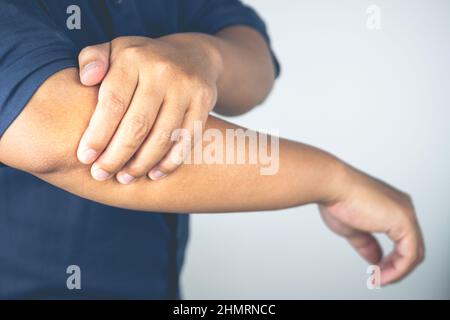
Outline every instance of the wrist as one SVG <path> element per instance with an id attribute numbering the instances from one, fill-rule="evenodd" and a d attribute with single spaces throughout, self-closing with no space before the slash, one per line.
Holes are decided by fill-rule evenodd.
<path id="1" fill-rule="evenodd" d="M 325 185 L 323 195 L 317 204 L 324 205 L 331 205 L 343 201 L 346 197 L 346 195 L 350 192 L 352 184 L 351 179 L 353 169 L 348 165 L 338 158 L 332 155 L 330 155 L 329 163 L 327 167 L 329 168 L 328 172 L 325 176 L 324 185 Z"/>
<path id="2" fill-rule="evenodd" d="M 222 53 L 220 49 L 219 39 L 209 35 L 199 34 L 195 34 L 198 38 L 199 47 L 205 52 L 205 54 L 209 59 L 210 67 L 214 74 L 216 78 L 217 83 L 221 77 L 223 73 L 224 67 L 224 59 Z"/>
<path id="3" fill-rule="evenodd" d="M 179 33 L 161 37 L 160 39 L 176 46 L 180 49 L 185 51 L 192 59 L 196 69 L 199 70 L 203 65 L 204 74 L 207 79 L 217 84 L 222 75 L 224 67 L 224 60 L 220 48 L 219 39 L 206 34 L 196 33 Z"/>

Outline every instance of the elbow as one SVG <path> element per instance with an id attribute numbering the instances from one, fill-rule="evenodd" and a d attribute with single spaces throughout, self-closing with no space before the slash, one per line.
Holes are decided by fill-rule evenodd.
<path id="1" fill-rule="evenodd" d="M 6 131 L 0 139 L 0 161 L 7 166 L 36 175 L 44 175 L 71 169 L 78 165 L 75 152 L 76 148 L 76 141 L 62 132 L 49 129 L 50 125 L 46 126 L 41 119 L 37 119 L 30 110 L 32 108 L 26 108 L 18 118 Z"/>
<path id="2" fill-rule="evenodd" d="M 78 71 L 74 69 L 66 69 L 52 76 L 38 90 L 21 113 L 5 132 L 0 140 L 0 161 L 8 166 L 37 175 L 48 175 L 57 172 L 65 172 L 77 169 L 83 166 L 77 159 L 76 151 L 83 132 L 87 126 L 97 101 L 98 87 L 87 88 L 78 83 Z"/>
<path id="3" fill-rule="evenodd" d="M 57 143 L 45 146 L 35 145 L 25 152 L 18 160 L 13 162 L 12 166 L 20 170 L 22 170 L 34 175 L 41 176 L 51 175 L 51 174 L 68 172 L 78 168 L 82 165 L 77 158 L 73 146 L 63 143 Z"/>
<path id="4" fill-rule="evenodd" d="M 77 169 L 81 167 L 82 165 L 78 160 L 76 156 L 72 150 L 66 150 L 66 152 L 52 152 L 44 156 L 43 155 L 39 156 L 37 161 L 33 161 L 29 169 L 30 173 L 38 175 L 48 175 L 58 173 L 66 173 Z M 61 149 L 64 150 L 64 148 Z"/>
<path id="5" fill-rule="evenodd" d="M 214 108 L 214 112 L 218 114 L 219 115 L 227 117 L 236 117 L 245 114 L 257 106 L 253 106 L 253 105 L 248 106 L 238 105 L 233 105 L 233 107 L 227 106 L 223 106 L 219 105 Z"/>
<path id="6" fill-rule="evenodd" d="M 9 167 L 29 173 L 38 176 L 48 175 L 60 172 L 65 172 L 76 168 L 81 165 L 77 160 L 70 150 L 64 150 L 65 146 L 53 147 L 48 147 L 46 146 L 43 148 L 37 144 L 28 147 L 21 150 L 20 146 L 17 146 L 20 152 L 15 151 L 9 152 L 11 149 L 8 143 L 0 143 L 0 157 L 1 163 Z M 9 150 L 4 152 L 1 150 Z"/>

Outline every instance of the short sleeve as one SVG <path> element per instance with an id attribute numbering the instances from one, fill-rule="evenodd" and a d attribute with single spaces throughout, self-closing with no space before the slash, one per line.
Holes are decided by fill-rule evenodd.
<path id="1" fill-rule="evenodd" d="M 51 23 L 43 8 L 39 6 L 38 1 L 11 0 L 0 0 L 0 133 L 0 137 L 22 111 L 34 93 L 45 80 L 53 74 L 63 69 L 77 66 L 75 46 L 68 38 Z"/>
<path id="2" fill-rule="evenodd" d="M 182 0 L 180 10 L 180 24 L 183 32 L 199 32 L 209 34 L 214 34 L 224 28 L 235 25 L 243 25 L 248 26 L 260 32 L 270 46 L 270 40 L 265 23 L 259 15 L 250 7 L 237 0 Z M 278 76 L 280 72 L 280 65 L 271 47 L 276 74 Z"/>

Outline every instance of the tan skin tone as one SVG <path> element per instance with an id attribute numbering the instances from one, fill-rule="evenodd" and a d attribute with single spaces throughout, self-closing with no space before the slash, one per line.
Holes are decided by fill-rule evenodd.
<path id="1" fill-rule="evenodd" d="M 281 139 L 279 172 L 274 175 L 266 176 L 260 174 L 260 165 L 208 165 L 204 164 L 184 165 L 160 181 L 152 181 L 145 176 L 139 177 L 127 186 L 112 178 L 102 182 L 93 180 L 91 166 L 80 162 L 77 156 L 81 139 L 98 107 L 97 103 L 101 88 L 80 83 L 78 69 L 66 69 L 49 78 L 39 89 L 23 111 L 0 139 L 0 163 L 28 172 L 58 187 L 82 197 L 112 206 L 145 211 L 189 213 L 194 212 L 224 212 L 274 210 L 311 203 L 317 203 L 326 224 L 334 231 L 347 239 L 357 252 L 371 263 L 381 264 L 383 285 L 400 280 L 412 271 L 424 258 L 424 245 L 411 200 L 408 195 L 351 167 L 330 154 L 316 148 L 297 142 Z M 383 257 L 380 246 L 373 236 L 375 232 L 385 233 L 394 243 L 394 251 Z M 239 127 L 209 115 L 206 120 L 206 128 L 213 128 L 222 131 Z M 268 92 L 256 97 L 247 96 L 244 83 L 240 89 L 242 101 L 264 97 Z M 218 82 L 217 88 L 220 101 L 220 92 L 228 85 Z M 223 66 L 225 70 L 240 70 L 231 64 Z M 245 109 L 245 103 L 231 112 Z M 223 102 L 222 108 L 226 108 L 227 103 Z M 225 61 L 240 60 L 229 58 Z M 272 86 L 268 81 L 267 90 Z M 249 79 L 255 75 L 246 75 Z"/>
<path id="2" fill-rule="evenodd" d="M 187 144 L 192 144 L 184 138 L 174 145 L 170 138 L 173 131 L 178 128 L 187 129 L 193 137 L 194 121 L 204 124 L 209 114 L 213 109 L 227 115 L 244 113 L 262 101 L 269 92 L 274 80 L 274 70 L 269 50 L 263 37 L 250 28 L 237 26 L 224 29 L 215 36 L 192 33 L 170 35 L 155 39 L 140 37 L 122 37 L 107 43 L 85 48 L 79 55 L 80 79 L 87 86 L 100 84 L 98 104 L 78 149 L 78 159 L 85 164 L 92 164 L 91 173 L 96 180 L 103 181 L 115 176 L 122 184 L 128 184 L 147 174 L 153 180 L 161 179 L 177 169 L 179 164 L 170 160 L 175 157 L 180 157 Z"/>
<path id="3" fill-rule="evenodd" d="M 382 270 L 382 283 L 387 284 L 398 280 L 410 273 L 424 258 L 423 241 L 412 204 L 409 196 L 353 168 L 331 155 L 308 145 L 286 140 L 280 140 L 280 165 L 278 174 L 270 176 L 261 176 L 258 165 L 184 165 L 162 181 L 153 181 L 144 176 L 128 186 L 121 184 L 114 178 L 100 183 L 92 178 L 89 166 L 79 163 L 76 154 L 79 141 L 95 109 L 98 91 L 97 87 L 85 87 L 80 84 L 77 69 L 68 69 L 54 75 L 44 83 L 24 110 L 0 139 L 0 161 L 7 165 L 30 173 L 56 186 L 82 197 L 112 206 L 137 210 L 186 213 L 193 212 L 224 212 L 274 210 L 311 203 L 318 203 L 327 224 L 332 230 L 345 237 L 356 250 L 371 263 L 380 263 Z M 375 231 L 387 234 L 395 244 L 394 252 L 383 257 L 378 243 L 372 235 Z M 205 127 L 222 130 L 238 128 L 231 124 L 210 116 Z"/>

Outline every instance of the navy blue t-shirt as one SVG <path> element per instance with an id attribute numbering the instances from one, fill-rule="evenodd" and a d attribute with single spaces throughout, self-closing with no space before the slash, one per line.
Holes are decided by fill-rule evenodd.
<path id="1" fill-rule="evenodd" d="M 11 168 L 0 167 L 0 299 L 26 298 L 37 299 L 55 298 L 70 299 L 114 298 L 163 299 L 179 297 L 179 277 L 188 235 L 188 215 L 135 212 L 103 205 L 77 197 L 50 185 L 28 174 Z M 33 94 L 46 79 L 59 70 L 77 66 L 77 55 L 84 46 L 110 41 L 119 36 L 139 36 L 156 37 L 179 32 L 200 32 L 213 34 L 225 27 L 233 25 L 247 25 L 259 31 L 268 39 L 264 24 L 254 11 L 237 0 L 71 0 L 0 0 L 0 137 L 21 112 Z M 79 266 L 81 289 L 69 290 L 66 283 L 71 273 L 66 270 L 71 265 Z M 80 9 L 80 29 L 73 28 L 75 22 L 72 4 Z"/>

